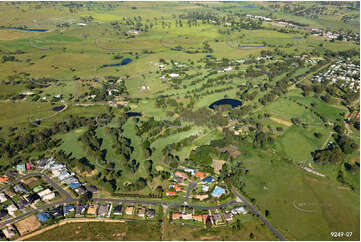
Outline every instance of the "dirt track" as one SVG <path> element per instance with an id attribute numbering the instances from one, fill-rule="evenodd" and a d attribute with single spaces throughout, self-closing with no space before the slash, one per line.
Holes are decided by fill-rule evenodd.
<path id="1" fill-rule="evenodd" d="M 20 237 L 14 241 L 22 241 L 28 239 L 32 237 L 40 234 L 44 232 L 52 229 L 57 227 L 68 223 L 87 222 L 114 222 L 123 223 L 126 221 L 124 220 L 103 219 L 90 219 L 86 218 L 84 219 L 81 218 L 77 219 L 72 219 L 64 220 L 58 223 L 47 227 L 39 230 L 27 235 Z"/>

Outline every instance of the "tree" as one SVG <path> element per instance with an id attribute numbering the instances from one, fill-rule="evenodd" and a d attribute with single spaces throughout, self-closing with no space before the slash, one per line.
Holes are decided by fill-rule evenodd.
<path id="1" fill-rule="evenodd" d="M 88 191 L 86 193 L 82 194 L 79 200 L 80 203 L 83 204 L 87 204 L 92 198 L 92 193 Z"/>

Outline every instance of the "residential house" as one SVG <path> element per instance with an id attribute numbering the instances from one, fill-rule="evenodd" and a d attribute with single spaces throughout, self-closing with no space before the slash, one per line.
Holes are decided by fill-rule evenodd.
<path id="1" fill-rule="evenodd" d="M 202 185 L 202 192 L 208 192 L 209 188 L 210 187 L 206 185 Z"/>
<path id="2" fill-rule="evenodd" d="M 225 189 L 221 187 L 217 186 L 216 186 L 211 195 L 214 197 L 218 198 L 222 196 L 225 192 Z"/>
<path id="3" fill-rule="evenodd" d="M 17 206 L 19 209 L 23 209 L 29 205 L 29 204 L 25 199 L 21 199 L 17 202 Z"/>
<path id="4" fill-rule="evenodd" d="M 121 215 L 122 213 L 122 205 L 120 204 L 118 205 L 114 208 L 113 214 L 116 215 Z"/>
<path id="5" fill-rule="evenodd" d="M 50 193 L 42 197 L 42 200 L 45 201 L 49 201 L 55 198 L 56 196 L 54 192 L 53 192 L 51 193 Z"/>
<path id="6" fill-rule="evenodd" d="M 16 177 L 18 173 L 17 171 L 11 171 L 7 172 L 6 176 L 10 178 L 10 177 L 15 178 L 16 178 Z"/>
<path id="7" fill-rule="evenodd" d="M 180 177 L 184 179 L 188 178 L 187 177 L 187 176 L 184 172 L 178 171 L 176 171 L 175 174 L 176 177 Z"/>
<path id="8" fill-rule="evenodd" d="M 98 213 L 98 217 L 102 217 L 102 218 L 107 216 L 108 215 L 110 210 L 111 210 L 112 204 L 110 203 L 106 204 L 102 204 L 99 206 Z"/>
<path id="9" fill-rule="evenodd" d="M 24 188 L 25 187 L 21 184 L 19 184 L 13 187 L 13 188 L 16 193 L 25 193 L 25 194 L 29 192 Z"/>
<path id="10" fill-rule="evenodd" d="M 11 205 L 7 207 L 7 210 L 9 214 L 13 216 L 16 210 L 17 212 L 18 208 L 13 204 L 11 204 Z"/>
<path id="11" fill-rule="evenodd" d="M 42 191 L 37 193 L 41 198 L 45 196 L 46 195 L 50 194 L 52 191 L 48 188 Z"/>
<path id="12" fill-rule="evenodd" d="M 65 183 L 68 185 L 72 184 L 73 183 L 78 183 L 79 182 L 78 179 L 72 176 L 67 178 L 62 182 Z"/>
<path id="13" fill-rule="evenodd" d="M 26 197 L 25 196 L 26 201 L 30 202 L 28 203 L 30 204 L 34 204 L 38 201 L 40 200 L 40 196 L 36 193 L 30 195 Z"/>
<path id="14" fill-rule="evenodd" d="M 182 218 L 182 214 L 180 213 L 173 213 L 172 216 L 173 221 L 174 220 Z"/>
<path id="15" fill-rule="evenodd" d="M 1 220 L 8 217 L 8 213 L 7 210 L 2 209 L 1 211 L 0 209 L 0 220 Z"/>
<path id="16" fill-rule="evenodd" d="M 17 233 L 15 229 L 12 225 L 8 225 L 7 227 L 2 230 L 2 231 L 7 239 L 10 239 L 16 235 Z"/>
<path id="17" fill-rule="evenodd" d="M 194 196 L 196 197 L 194 198 L 201 200 L 201 201 L 206 199 L 210 196 L 208 194 L 204 194 L 200 195 L 202 194 L 198 194 Z"/>
<path id="18" fill-rule="evenodd" d="M 53 217 L 57 219 L 57 218 L 61 218 L 63 215 L 63 211 L 61 206 L 60 206 L 58 207 L 57 207 L 49 211 L 49 212 Z"/>
<path id="19" fill-rule="evenodd" d="M 41 223 L 48 221 L 46 220 L 50 219 L 50 215 L 49 214 L 45 212 L 40 212 L 42 213 L 37 214 L 37 218 L 38 218 L 40 222 L 43 222 Z"/>
<path id="20" fill-rule="evenodd" d="M 140 217 L 144 217 L 145 215 L 146 209 L 143 207 L 139 209 L 138 212 L 138 216 Z"/>
<path id="21" fill-rule="evenodd" d="M 132 215 L 133 214 L 134 206 L 128 206 L 125 211 L 126 215 Z"/>
<path id="22" fill-rule="evenodd" d="M 173 191 L 166 190 L 166 195 L 169 196 L 174 196 L 177 194 L 175 193 L 177 192 Z"/>
<path id="23" fill-rule="evenodd" d="M 84 194 L 88 191 L 82 186 L 79 187 L 74 190 L 78 195 L 80 195 Z"/>
<path id="24" fill-rule="evenodd" d="M 69 184 L 69 186 L 71 189 L 75 189 L 81 186 L 81 183 L 77 182 L 78 183 L 73 183 Z"/>
<path id="25" fill-rule="evenodd" d="M 233 214 L 231 213 L 224 213 L 223 215 L 225 219 L 225 220 L 229 222 L 233 220 Z"/>
<path id="26" fill-rule="evenodd" d="M 92 215 L 96 215 L 97 211 L 97 205 L 92 205 L 94 204 L 90 205 L 88 209 L 87 214 Z"/>
<path id="27" fill-rule="evenodd" d="M 84 212 L 86 208 L 86 204 L 77 204 L 75 207 L 75 215 L 76 217 L 81 216 Z"/>
<path id="28" fill-rule="evenodd" d="M 202 222 L 202 215 L 193 215 L 193 220 L 195 221 Z"/>
<path id="29" fill-rule="evenodd" d="M 185 178 L 180 177 L 176 177 L 175 180 L 176 183 L 181 184 L 183 183 L 184 179 Z"/>
<path id="30" fill-rule="evenodd" d="M 232 209 L 231 213 L 232 212 L 234 214 L 246 214 L 247 212 L 247 210 L 242 206 L 240 206 L 240 207 Z"/>
<path id="31" fill-rule="evenodd" d="M 187 213 L 189 214 L 182 214 L 182 219 L 187 220 L 191 220 L 193 218 L 191 213 Z"/>
<path id="32" fill-rule="evenodd" d="M 66 171 L 62 173 L 58 176 L 58 180 L 61 181 L 62 181 L 71 176 L 69 172 Z"/>
<path id="33" fill-rule="evenodd" d="M 2 183 L 6 183 L 9 179 L 9 177 L 5 176 L 1 176 L 0 179 L 1 184 Z"/>
<path id="34" fill-rule="evenodd" d="M 207 183 L 212 183 L 213 182 L 213 178 L 214 177 L 211 176 L 207 177 L 203 179 L 202 178 L 202 182 Z"/>
<path id="35" fill-rule="evenodd" d="M 6 192 L 5 190 L 5 194 L 9 197 L 11 198 L 15 196 L 17 194 L 15 193 L 11 190 L 7 190 Z"/>
<path id="36" fill-rule="evenodd" d="M 147 217 L 150 218 L 154 218 L 155 216 L 155 210 L 153 209 L 148 209 L 147 213 Z"/>
<path id="37" fill-rule="evenodd" d="M 196 171 L 195 169 L 187 168 L 185 168 L 184 171 L 188 173 L 191 173 L 192 176 L 194 176 Z"/>
<path id="38" fill-rule="evenodd" d="M 25 164 L 25 166 L 27 171 L 31 170 L 32 166 L 32 164 L 28 162 Z"/>
<path id="39" fill-rule="evenodd" d="M 175 184 L 174 187 L 175 190 L 179 192 L 181 192 L 185 189 L 178 184 Z"/>
<path id="40" fill-rule="evenodd" d="M 208 173 L 204 172 L 197 171 L 195 175 L 197 177 L 201 179 L 205 178 L 207 174 Z"/>
<path id="41" fill-rule="evenodd" d="M 68 215 L 71 211 L 74 211 L 74 205 L 70 204 L 66 204 L 68 205 L 63 205 L 63 215 L 64 217 Z"/>
<path id="42" fill-rule="evenodd" d="M 16 170 L 21 171 L 19 172 L 23 172 L 26 171 L 26 167 L 24 162 L 23 164 L 19 164 L 15 166 Z"/>
<path id="43" fill-rule="evenodd" d="M 0 195 L 0 202 L 2 203 L 6 201 L 7 201 L 6 195 L 5 194 L 1 192 Z"/>
<path id="44" fill-rule="evenodd" d="M 213 215 L 214 219 L 216 225 L 222 222 L 222 218 L 220 214 L 218 213 L 217 213 Z"/>
<path id="45" fill-rule="evenodd" d="M 213 225 L 213 222 L 211 218 L 208 214 L 204 214 L 202 215 L 204 224 L 208 223 L 206 222 L 211 222 Z"/>

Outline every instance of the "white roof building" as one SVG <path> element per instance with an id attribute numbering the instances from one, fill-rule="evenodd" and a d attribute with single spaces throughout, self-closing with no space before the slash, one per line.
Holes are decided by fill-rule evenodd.
<path id="1" fill-rule="evenodd" d="M 6 201 L 7 201 L 7 199 L 4 193 L 0 193 L 0 202 L 2 203 Z"/>

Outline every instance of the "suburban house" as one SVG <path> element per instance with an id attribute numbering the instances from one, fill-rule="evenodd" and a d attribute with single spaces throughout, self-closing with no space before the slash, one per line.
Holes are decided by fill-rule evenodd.
<path id="1" fill-rule="evenodd" d="M 195 221 L 202 222 L 202 215 L 193 215 L 193 220 Z"/>
<path id="2" fill-rule="evenodd" d="M 28 192 L 24 187 L 22 184 L 19 184 L 13 187 L 13 188 L 16 193 L 28 193 Z"/>
<path id="3" fill-rule="evenodd" d="M 84 204 L 77 204 L 75 208 L 75 216 L 78 217 L 76 216 L 81 216 L 84 212 L 86 208 L 86 205 Z"/>
<path id="4" fill-rule="evenodd" d="M 11 198 L 15 196 L 17 194 L 15 193 L 11 190 L 7 190 L 6 192 L 5 190 L 5 194 L 9 197 Z"/>
<path id="5" fill-rule="evenodd" d="M 175 190 L 179 192 L 181 192 L 185 189 L 178 184 L 175 184 L 174 187 Z"/>
<path id="6" fill-rule="evenodd" d="M 184 179 L 188 178 L 187 177 L 187 176 L 184 172 L 178 171 L 176 171 L 175 174 L 176 177 L 180 177 Z"/>
<path id="7" fill-rule="evenodd" d="M 2 176 L 1 175 L 0 180 L 1 183 L 5 183 L 10 179 L 6 176 Z"/>
<path id="8" fill-rule="evenodd" d="M 222 222 L 222 218 L 220 214 L 218 213 L 217 213 L 213 215 L 214 219 L 216 225 Z"/>
<path id="9" fill-rule="evenodd" d="M 208 183 L 212 183 L 213 182 L 213 178 L 214 177 L 211 176 L 207 177 L 201 180 L 203 181 L 200 182 Z"/>
<path id="10" fill-rule="evenodd" d="M 25 199 L 21 199 L 17 202 L 17 206 L 19 209 L 23 209 L 29 205 L 29 204 Z"/>
<path id="11" fill-rule="evenodd" d="M 226 221 L 232 221 L 233 220 L 233 216 L 232 213 L 224 213 L 223 215 Z"/>
<path id="12" fill-rule="evenodd" d="M 240 206 L 240 207 L 232 209 L 232 214 L 246 214 L 247 212 L 243 206 Z"/>
<path id="13" fill-rule="evenodd" d="M 195 169 L 187 168 L 185 168 L 184 171 L 188 173 L 191 173 L 192 176 L 194 176 L 196 171 Z"/>
<path id="14" fill-rule="evenodd" d="M 40 196 L 36 193 L 35 193 L 33 194 L 32 194 L 26 197 L 24 197 L 29 204 L 33 204 L 40 200 Z"/>
<path id="15" fill-rule="evenodd" d="M 58 207 L 57 207 L 49 211 L 49 212 L 53 217 L 57 219 L 58 218 L 62 217 L 63 215 L 62 207 L 60 206 Z"/>
<path id="16" fill-rule="evenodd" d="M 146 209 L 143 207 L 139 209 L 138 212 L 138 216 L 140 217 L 144 217 L 145 215 Z"/>
<path id="17" fill-rule="evenodd" d="M 13 216 L 16 210 L 17 212 L 18 208 L 13 204 L 11 204 L 11 205 L 7 207 L 7 210 L 9 214 Z"/>
<path id="18" fill-rule="evenodd" d="M 49 201 L 55 198 L 55 193 L 53 192 L 50 193 L 42 197 L 42 200 L 45 201 Z"/>
<path id="19" fill-rule="evenodd" d="M 63 215 L 66 216 L 72 211 L 74 211 L 74 205 L 70 204 L 66 205 L 63 205 Z"/>
<path id="20" fill-rule="evenodd" d="M 174 220 L 182 218 L 182 214 L 180 213 L 173 213 L 172 216 L 173 221 Z"/>
<path id="21" fill-rule="evenodd" d="M 79 187 L 74 190 L 78 195 L 86 194 L 85 193 L 87 192 L 85 188 L 82 186 Z"/>
<path id="22" fill-rule="evenodd" d="M 2 203 L 6 201 L 7 201 L 7 199 L 4 193 L 0 193 L 0 202 Z"/>
<path id="23" fill-rule="evenodd" d="M 23 164 L 19 164 L 15 166 L 16 170 L 21 171 L 19 172 L 23 172 L 26 171 L 26 167 L 24 162 Z"/>
<path id="24" fill-rule="evenodd" d="M 187 213 L 189 214 L 184 214 L 182 215 L 182 219 L 186 220 L 190 220 L 194 218 L 193 217 L 191 213 Z"/>
<path id="25" fill-rule="evenodd" d="M 222 196 L 225 192 L 225 189 L 221 187 L 217 186 L 216 186 L 213 191 L 211 195 L 214 197 L 218 198 Z"/>
<path id="26" fill-rule="evenodd" d="M 203 172 L 197 171 L 195 175 L 197 177 L 201 179 L 204 179 L 208 174 L 205 172 Z"/>
<path id="27" fill-rule="evenodd" d="M 167 190 L 166 193 L 167 196 L 175 196 L 176 194 L 176 192 L 175 191 L 171 191 Z"/>
<path id="28" fill-rule="evenodd" d="M 199 194 L 195 195 L 195 198 L 201 200 L 201 201 L 208 198 L 210 196 L 208 194 L 204 194 L 202 195 Z"/>
<path id="29" fill-rule="evenodd" d="M 128 206 L 125 211 L 126 215 L 132 215 L 133 214 L 134 206 Z"/>
<path id="30" fill-rule="evenodd" d="M 16 235 L 17 233 L 15 229 L 12 225 L 8 225 L 6 229 L 5 227 L 2 231 L 7 239 L 10 239 Z"/>
<path id="31" fill-rule="evenodd" d="M 116 215 L 121 215 L 122 213 L 122 205 L 120 204 L 118 205 L 114 208 L 113 214 Z"/>
<path id="32" fill-rule="evenodd" d="M 147 217 L 150 218 L 154 218 L 155 216 L 155 210 L 153 209 L 148 209 L 147 213 Z"/>
<path id="33" fill-rule="evenodd" d="M 42 221 L 42 223 L 47 221 L 50 217 L 50 216 L 49 214 L 45 212 L 42 212 L 38 214 L 37 217 L 38 218 L 41 223 Z"/>
<path id="34" fill-rule="evenodd" d="M 81 186 L 81 183 L 77 182 L 75 183 L 73 183 L 69 184 L 69 187 L 74 190 L 75 189 Z"/>
<path id="35" fill-rule="evenodd" d="M 112 207 L 112 203 L 107 203 L 109 204 L 101 204 L 99 207 L 98 212 L 98 216 L 101 217 L 107 217 L 105 216 L 109 217 L 110 215 L 110 214 Z"/>
<path id="36" fill-rule="evenodd" d="M 209 188 L 210 187 L 206 185 L 202 185 L 202 192 L 208 192 Z"/>
<path id="37" fill-rule="evenodd" d="M 0 220 L 7 217 L 8 215 L 8 214 L 7 210 L 2 210 L 4 209 L 0 210 Z"/>
<path id="38" fill-rule="evenodd" d="M 90 205 L 88 209 L 87 214 L 92 215 L 96 215 L 97 211 L 97 206 L 92 204 L 93 205 Z"/>

